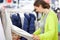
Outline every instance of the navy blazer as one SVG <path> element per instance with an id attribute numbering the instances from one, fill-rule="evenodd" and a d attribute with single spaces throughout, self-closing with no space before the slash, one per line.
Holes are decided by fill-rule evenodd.
<path id="1" fill-rule="evenodd" d="M 31 34 L 35 31 L 35 22 L 36 18 L 34 14 L 28 14 L 30 15 L 24 14 L 25 17 L 24 20 L 23 30 L 24 30 Z"/>
<path id="2" fill-rule="evenodd" d="M 35 30 L 35 22 L 36 18 L 34 14 L 29 14 L 28 16 L 25 12 L 24 17 L 25 15 L 24 20 L 23 28 L 22 29 L 31 34 L 33 34 Z M 21 40 L 28 40 L 26 38 L 22 37 Z"/>
<path id="3" fill-rule="evenodd" d="M 0 0 L 0 3 L 3 3 L 4 0 Z"/>
<path id="4" fill-rule="evenodd" d="M 16 14 L 14 14 L 11 16 L 12 24 L 20 28 L 22 28 L 22 25 L 20 16 L 17 12 L 17 16 Z"/>
<path id="5" fill-rule="evenodd" d="M 33 34 L 35 30 L 35 22 L 36 18 L 35 15 L 30 13 L 29 16 L 30 14 L 30 20 L 29 31 L 30 34 Z"/>

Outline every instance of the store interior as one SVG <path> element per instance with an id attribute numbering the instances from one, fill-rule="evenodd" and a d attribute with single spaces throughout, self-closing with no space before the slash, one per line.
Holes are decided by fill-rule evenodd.
<path id="1" fill-rule="evenodd" d="M 34 8 L 34 3 L 36 0 L 0 0 L 0 26 L 2 27 L 0 29 L 1 29 L 0 35 L 1 35 L 0 40 L 12 40 L 12 36 L 11 35 L 15 35 L 18 36 L 16 38 L 18 37 L 19 38 L 18 40 L 27 40 L 28 39 L 28 40 L 33 40 L 31 38 L 34 31 L 38 29 L 40 25 L 39 25 L 39 22 L 36 21 L 39 20 L 39 18 L 41 18 L 41 14 L 38 14 L 37 12 L 36 13 Z M 50 8 L 57 14 L 57 17 L 58 17 L 58 40 L 60 40 L 60 0 L 49 0 L 45 2 L 49 2 L 50 3 Z M 21 31 L 18 31 L 18 30 L 21 30 Z M 19 34 L 19 32 L 22 34 Z M 16 35 L 16 34 L 19 34 L 19 35 Z M 14 26 L 13 28 L 12 26 Z M 21 29 L 23 29 L 22 31 Z M 22 35 L 23 33 L 24 35 Z M 19 35 L 21 35 L 20 37 Z M 12 32 L 15 32 L 15 33 Z M 26 32 L 24 33 L 24 32 Z M 15 34 L 15 33 L 17 33 Z M 29 35 L 27 36 L 27 35 Z M 22 36 L 24 36 L 22 37 Z M 26 37 L 24 38 L 24 37 Z M 28 38 L 26 39 L 26 38 Z M 20 29 L 19 29 L 20 28 Z M 15 30 L 15 31 L 14 30 Z M 25 33 L 26 33 L 26 34 Z M 20 39 L 21 38 L 21 39 Z M 16 40 L 16 39 L 15 40 Z"/>

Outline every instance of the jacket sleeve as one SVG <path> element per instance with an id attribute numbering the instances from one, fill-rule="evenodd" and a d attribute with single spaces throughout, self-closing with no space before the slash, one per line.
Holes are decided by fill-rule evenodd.
<path id="1" fill-rule="evenodd" d="M 40 33 L 40 28 L 33 33 L 34 34 L 39 35 Z"/>

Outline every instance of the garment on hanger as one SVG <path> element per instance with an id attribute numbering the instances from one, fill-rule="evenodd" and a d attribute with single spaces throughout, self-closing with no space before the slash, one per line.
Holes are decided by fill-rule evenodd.
<path id="1" fill-rule="evenodd" d="M 31 34 L 33 34 L 35 30 L 35 22 L 36 18 L 34 14 L 30 13 L 24 13 L 24 17 L 25 15 L 24 19 L 23 28 L 22 29 Z M 28 40 L 26 38 L 22 37 L 21 40 Z"/>
<path id="2" fill-rule="evenodd" d="M 13 14 L 12 14 L 11 18 L 13 25 L 14 25 L 26 31 L 26 29 L 22 27 L 22 21 L 23 17 L 21 17 L 21 14 L 17 13 Z M 22 37 L 21 36 L 20 40 L 28 40 L 26 38 Z M 23 15 L 22 14 L 22 16 L 23 16 Z M 25 25 L 24 24 L 24 26 L 25 26 Z"/>
<path id="3" fill-rule="evenodd" d="M 0 40 L 6 40 L 5 37 L 3 27 L 1 21 L 1 16 L 0 19 Z"/>
<path id="4" fill-rule="evenodd" d="M 0 0 L 0 3 L 3 3 L 4 0 Z"/>
<path id="5" fill-rule="evenodd" d="M 24 13 L 19 13 L 21 21 L 22 27 L 23 29 L 24 17 Z"/>
<path id="6" fill-rule="evenodd" d="M 36 28 L 35 29 L 36 25 L 35 27 L 35 22 L 36 18 L 34 14 L 30 13 L 29 16 L 30 16 L 30 20 L 29 31 L 30 34 L 33 34 Z"/>
<path id="7" fill-rule="evenodd" d="M 24 21 L 22 29 L 27 32 L 29 31 L 29 27 L 30 17 L 27 13 L 24 13 L 25 18 L 24 16 Z M 21 40 L 28 40 L 26 38 L 22 37 L 21 36 Z"/>
<path id="8" fill-rule="evenodd" d="M 28 32 L 29 24 L 30 17 L 26 14 L 23 15 L 25 16 L 24 19 L 23 28 L 22 29 Z"/>
<path id="9" fill-rule="evenodd" d="M 11 31 L 15 33 L 20 36 L 24 37 L 29 40 L 33 39 L 32 38 L 32 34 L 30 34 L 27 32 L 16 26 L 12 24 L 10 16 L 10 14 L 9 10 L 5 9 L 4 11 L 6 11 L 2 13 L 2 20 L 4 27 L 3 25 L 4 29 L 5 33 L 4 31 L 6 39 L 7 40 L 12 40 L 12 36 Z"/>
<path id="10" fill-rule="evenodd" d="M 18 26 L 16 27 L 22 28 L 21 18 L 20 17 L 19 13 L 16 13 L 12 15 L 11 18 L 13 25 Z"/>
<path id="11" fill-rule="evenodd" d="M 31 34 L 35 31 L 35 22 L 36 18 L 35 15 L 30 13 L 29 15 L 25 14 L 23 15 L 25 16 L 24 21 L 23 30 L 24 30 Z"/>

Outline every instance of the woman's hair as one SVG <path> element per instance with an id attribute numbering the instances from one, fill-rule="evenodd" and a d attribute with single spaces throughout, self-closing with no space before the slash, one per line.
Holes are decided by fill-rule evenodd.
<path id="1" fill-rule="evenodd" d="M 44 9 L 46 8 L 49 9 L 50 7 L 50 5 L 44 1 L 42 0 L 36 0 L 34 4 L 34 6 L 35 6 L 39 7 L 41 4 Z"/>

